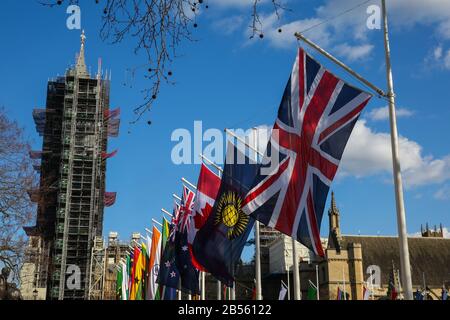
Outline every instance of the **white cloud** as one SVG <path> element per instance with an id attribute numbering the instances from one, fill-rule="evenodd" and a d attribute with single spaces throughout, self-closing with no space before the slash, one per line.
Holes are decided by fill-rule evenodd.
<path id="1" fill-rule="evenodd" d="M 438 28 L 438 33 L 445 39 L 450 39 L 450 21 L 445 21 L 440 24 Z"/>
<path id="2" fill-rule="evenodd" d="M 450 1 L 446 0 L 396 0 L 394 1 L 387 1 L 389 20 L 390 25 L 397 27 L 412 27 L 419 24 L 424 25 L 430 25 L 436 27 L 436 33 L 446 37 L 450 36 Z M 365 4 L 342 17 L 331 21 L 331 24 L 336 31 L 352 31 L 355 39 L 361 39 L 366 37 L 372 31 L 366 28 L 366 22 L 368 15 L 365 11 L 369 5 L 376 5 L 380 6 L 379 0 L 374 0 Z M 361 0 L 342 0 L 338 1 L 332 0 L 327 0 L 325 4 L 317 9 L 317 13 L 320 18 L 327 19 L 356 6 L 361 3 Z"/>
<path id="3" fill-rule="evenodd" d="M 436 47 L 433 51 L 433 56 L 435 60 L 437 60 L 441 59 L 443 50 L 442 46 L 440 46 Z"/>
<path id="4" fill-rule="evenodd" d="M 353 176 L 359 178 L 374 176 L 388 177 L 387 181 L 391 181 L 392 173 L 392 158 L 390 137 L 390 133 L 380 132 L 376 132 L 367 126 L 366 120 L 359 120 L 356 124 L 347 145 L 340 165 L 339 172 L 339 177 Z M 416 142 L 400 136 L 399 139 L 399 147 L 402 175 L 404 183 L 406 188 L 410 188 L 434 184 L 439 184 L 450 180 L 450 154 L 442 158 L 436 159 L 431 156 L 423 156 L 423 147 Z M 260 152 L 264 152 L 271 129 L 272 128 L 266 125 L 258 126 L 258 143 Z M 247 132 L 236 133 L 242 137 L 246 136 L 250 137 L 249 144 L 253 146 L 252 131 L 248 130 Z M 450 198 L 450 187 L 445 191 Z"/>
<path id="5" fill-rule="evenodd" d="M 376 121 L 384 120 L 388 120 L 389 118 L 389 112 L 388 105 L 384 107 L 378 108 L 371 110 L 368 114 L 369 119 Z M 404 108 L 397 108 L 396 111 L 396 115 L 398 118 L 401 117 L 409 117 L 413 115 L 414 114 L 411 110 Z"/>
<path id="6" fill-rule="evenodd" d="M 446 185 L 436 191 L 434 195 L 434 198 L 440 200 L 450 200 L 450 185 Z"/>
<path id="7" fill-rule="evenodd" d="M 322 22 L 322 20 L 315 18 L 298 20 L 283 25 L 279 25 L 277 15 L 274 13 L 266 17 L 262 17 L 261 21 L 263 26 L 262 30 L 265 38 L 269 40 L 270 44 L 279 48 L 292 48 L 293 45 L 297 43 L 297 39 L 293 36 L 295 32 L 305 29 Z M 330 37 L 331 35 L 324 24 L 313 29 L 308 35 L 311 40 L 322 46 L 328 46 L 330 43 Z M 278 32 L 280 28 L 282 32 Z"/>
<path id="8" fill-rule="evenodd" d="M 236 16 L 232 16 L 217 20 L 213 22 L 213 27 L 219 32 L 224 34 L 229 35 L 242 28 L 242 27 L 244 20 L 243 16 L 239 15 L 234 15 Z"/>
<path id="9" fill-rule="evenodd" d="M 450 70 L 450 49 L 449 49 L 446 54 L 443 63 L 444 61 L 444 66 L 445 68 Z"/>
<path id="10" fill-rule="evenodd" d="M 360 120 L 356 124 L 345 151 L 343 157 L 340 167 L 340 175 L 344 176 L 349 175 L 359 177 L 363 177 L 383 174 L 392 175 L 392 159 L 389 133 L 376 132 L 367 126 L 365 120 Z M 416 142 L 403 137 L 399 137 L 399 147 L 401 166 L 403 178 L 406 187 L 414 187 L 432 184 L 442 183 L 450 179 L 450 154 L 440 159 L 436 159 L 431 156 L 423 156 L 422 151 L 422 147 Z"/>
<path id="11" fill-rule="evenodd" d="M 450 70 L 450 48 L 446 49 L 440 44 L 431 50 L 425 59 L 425 65 L 430 68 L 432 68 L 445 69 Z"/>
<path id="12" fill-rule="evenodd" d="M 209 5 L 213 6 L 216 5 L 223 8 L 242 8 L 249 7 L 254 4 L 254 0 L 208 0 Z M 266 2 L 266 0 L 265 0 L 261 2 Z"/>
<path id="13" fill-rule="evenodd" d="M 373 45 L 367 44 L 358 45 L 352 46 L 347 43 L 344 43 L 337 46 L 336 45 L 336 50 L 337 54 L 346 57 L 349 61 L 353 61 L 360 60 L 368 56 L 372 51 L 374 47 Z"/>

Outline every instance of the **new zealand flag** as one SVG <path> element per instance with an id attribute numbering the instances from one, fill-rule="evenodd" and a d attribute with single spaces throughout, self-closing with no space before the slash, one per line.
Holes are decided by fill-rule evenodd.
<path id="1" fill-rule="evenodd" d="M 174 289 L 177 289 L 179 285 L 180 273 L 178 270 L 175 260 L 176 260 L 175 241 L 175 235 L 177 227 L 179 215 L 180 208 L 177 204 L 173 213 L 173 217 L 170 228 L 169 237 L 164 248 L 164 251 L 161 260 L 160 267 L 157 280 L 157 283 L 165 287 L 164 292 L 164 299 L 168 299 L 168 294 L 173 293 Z"/>
<path id="2" fill-rule="evenodd" d="M 257 165 L 251 162 L 249 158 L 234 146 L 230 144 L 227 151 L 227 156 L 220 188 L 215 201 L 214 206 L 207 220 L 201 229 L 197 233 L 193 243 L 193 253 L 198 262 L 209 272 L 218 279 L 228 286 L 232 288 L 234 279 L 233 272 L 235 264 L 240 257 L 250 232 L 254 224 L 254 219 L 242 211 L 242 202 L 246 194 L 249 190 L 255 177 L 257 170 Z"/>

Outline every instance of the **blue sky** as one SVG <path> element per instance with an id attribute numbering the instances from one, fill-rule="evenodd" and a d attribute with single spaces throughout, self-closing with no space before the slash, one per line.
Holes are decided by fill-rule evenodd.
<path id="1" fill-rule="evenodd" d="M 195 42 L 184 42 L 180 48 L 181 56 L 174 61 L 171 67 L 176 84 L 164 86 L 151 112 L 135 125 L 128 125 L 134 118 L 132 111 L 143 99 L 141 92 L 148 84 L 139 72 L 133 80 L 126 70 L 146 63 L 144 57 L 133 54 L 134 40 L 129 38 L 117 46 L 102 42 L 99 38 L 102 7 L 91 1 L 81 1 L 82 25 L 87 34 L 86 52 L 87 62 L 93 72 L 97 70 L 97 58 L 102 57 L 104 67 L 112 70 L 111 107 L 122 107 L 120 137 L 109 139 L 109 150 L 119 149 L 117 156 L 107 161 L 107 191 L 117 191 L 117 203 L 105 210 L 104 233 L 114 230 L 126 241 L 134 230 L 142 232 L 151 224 L 151 218 L 161 218 L 160 208 L 172 209 L 172 194 L 181 192 L 181 176 L 195 183 L 200 165 L 174 165 L 171 160 L 171 151 L 176 143 L 171 141 L 171 133 L 178 128 L 193 130 L 194 120 L 202 120 L 203 128 L 248 128 L 259 125 L 272 125 L 284 87 L 290 72 L 298 43 L 293 38 L 292 33 L 323 22 L 363 0 L 285 2 L 292 11 L 281 13 L 280 20 L 275 17 L 270 6 L 263 3 L 261 8 L 264 38 L 248 39 L 251 8 L 248 0 L 211 0 L 197 18 L 198 27 L 194 31 Z M 391 36 L 395 87 L 399 112 L 400 151 L 405 183 L 405 201 L 409 233 L 416 233 L 424 223 L 450 225 L 450 125 L 450 3 L 444 0 L 422 1 L 397 0 L 390 8 L 392 29 Z M 79 30 L 66 29 L 66 5 L 51 9 L 43 7 L 34 2 L 5 0 L 0 11 L 0 104 L 23 126 L 35 149 L 41 149 L 42 139 L 35 133 L 31 113 L 33 108 L 45 106 L 47 79 L 63 74 L 79 49 Z M 338 176 L 332 185 L 341 211 L 341 229 L 348 234 L 396 234 L 396 219 L 390 160 L 389 129 L 384 100 L 374 98 L 367 107 L 355 129 L 343 158 Z M 366 9 L 374 0 L 351 12 L 314 28 L 306 34 L 381 88 L 385 88 L 383 38 L 380 30 L 369 30 L 366 26 Z M 312 52 L 314 56 L 334 72 L 357 85 L 338 68 Z M 321 235 L 327 235 L 328 223 L 324 214 Z M 284 32 L 276 32 L 280 26 Z"/>

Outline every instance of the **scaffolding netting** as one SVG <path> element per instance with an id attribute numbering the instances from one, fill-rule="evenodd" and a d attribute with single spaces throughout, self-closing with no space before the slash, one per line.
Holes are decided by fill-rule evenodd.
<path id="1" fill-rule="evenodd" d="M 115 203 L 116 199 L 116 192 L 105 192 L 104 195 L 104 205 L 107 207 L 111 206 Z"/>

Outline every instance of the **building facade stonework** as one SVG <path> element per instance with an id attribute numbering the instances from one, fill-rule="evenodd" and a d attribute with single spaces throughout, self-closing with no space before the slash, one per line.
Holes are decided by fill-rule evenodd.
<path id="1" fill-rule="evenodd" d="M 365 288 L 371 292 L 368 299 L 387 299 L 390 279 L 398 293 L 398 298 L 402 299 L 402 292 L 399 267 L 400 263 L 398 237 L 392 236 L 342 235 L 341 230 L 341 221 L 334 194 L 332 194 L 331 205 L 328 212 L 329 224 L 329 232 L 328 239 L 321 239 L 325 249 L 325 258 L 320 258 L 309 252 L 309 258 L 299 257 L 299 268 L 301 283 L 302 298 L 306 299 L 310 283 L 316 284 L 318 280 L 320 290 L 319 295 L 321 300 L 337 300 L 338 290 L 344 293 L 346 299 L 357 300 L 363 300 Z M 421 230 L 421 236 L 408 238 L 410 255 L 413 290 L 426 291 L 428 299 L 440 299 L 443 286 L 449 289 L 450 283 L 450 239 L 444 238 L 443 228 L 432 230 L 427 227 Z M 266 299 L 277 299 L 281 281 L 290 283 L 291 298 L 293 295 L 293 281 L 292 272 L 286 272 L 286 264 L 292 265 L 292 256 L 284 255 L 286 259 L 280 259 L 280 240 L 272 242 L 270 249 L 269 263 L 272 273 L 264 275 L 266 283 L 264 287 L 263 294 Z"/>

